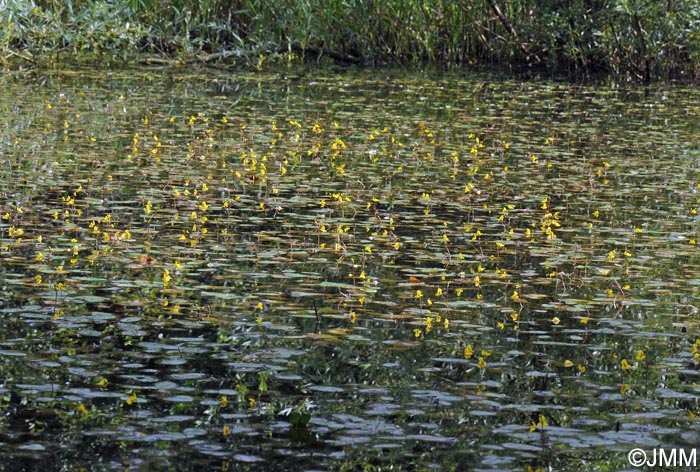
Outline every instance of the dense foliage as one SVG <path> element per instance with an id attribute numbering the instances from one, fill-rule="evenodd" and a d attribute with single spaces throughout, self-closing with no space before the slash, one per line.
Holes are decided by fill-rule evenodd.
<path id="1" fill-rule="evenodd" d="M 259 63 L 268 58 L 303 58 L 313 60 L 325 57 L 344 62 L 374 65 L 428 65 L 445 68 L 491 66 L 583 77 L 610 75 L 634 81 L 669 79 L 695 80 L 698 76 L 700 17 L 698 1 L 608 0 L 466 0 L 455 2 L 448 0 L 273 0 L 201 0 L 130 0 L 125 2 L 72 0 L 9 0 L 0 4 L 0 49 L 4 63 L 16 60 L 32 63 L 40 58 L 82 57 L 89 51 L 88 57 L 113 60 L 133 58 L 134 52 L 159 53 L 166 57 L 181 59 L 241 58 L 250 63 Z"/>

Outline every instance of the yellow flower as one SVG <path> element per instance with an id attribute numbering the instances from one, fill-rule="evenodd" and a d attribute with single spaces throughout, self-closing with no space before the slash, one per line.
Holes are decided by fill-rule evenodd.
<path id="1" fill-rule="evenodd" d="M 474 349 L 473 351 L 473 346 L 470 344 L 464 348 L 464 354 L 463 354 L 465 359 L 470 359 L 473 355 Z"/>
<path id="2" fill-rule="evenodd" d="M 641 350 L 638 350 L 636 354 L 635 359 L 640 362 L 645 360 L 646 357 L 644 351 L 640 349 Z"/>
<path id="3" fill-rule="evenodd" d="M 560 323 L 560 319 L 556 316 L 552 318 L 551 321 L 553 324 L 558 325 Z"/>
<path id="4" fill-rule="evenodd" d="M 164 289 L 167 289 L 171 280 L 170 273 L 171 272 L 167 269 L 165 269 L 163 275 L 162 280 L 163 278 L 163 283 Z"/>
<path id="5" fill-rule="evenodd" d="M 416 290 L 414 298 L 419 298 L 419 299 L 423 297 L 423 294 L 421 290 L 419 289 L 417 290 Z"/>
<path id="6" fill-rule="evenodd" d="M 544 428 L 549 426 L 549 424 L 544 415 L 540 414 L 537 423 L 533 422 L 531 422 L 530 428 L 530 432 L 534 432 L 537 428 L 537 427 Z"/>
<path id="7" fill-rule="evenodd" d="M 228 401 L 227 396 L 223 395 L 220 398 L 220 403 L 222 408 L 224 408 L 228 405 Z"/>
<path id="8" fill-rule="evenodd" d="M 417 329 L 414 329 L 414 335 L 416 338 L 420 338 L 421 334 L 422 336 L 422 331 L 423 330 L 415 328 Z"/>
<path id="9" fill-rule="evenodd" d="M 89 413 L 87 409 L 83 403 L 80 403 L 76 409 L 77 412 L 83 414 L 83 415 L 87 415 Z"/>
<path id="10" fill-rule="evenodd" d="M 229 426 L 225 425 L 224 424 L 222 433 L 224 437 L 228 437 L 226 436 L 230 435 L 230 430 Z"/>
<path id="11" fill-rule="evenodd" d="M 564 366 L 567 368 L 569 368 L 573 366 L 574 364 L 573 362 L 567 359 L 567 360 L 564 361 Z"/>
<path id="12" fill-rule="evenodd" d="M 477 364 L 480 369 L 484 369 L 485 368 L 487 364 L 483 357 L 479 357 L 478 362 L 478 364 Z"/>
<path id="13" fill-rule="evenodd" d="M 632 368 L 632 367 L 626 359 L 622 359 L 621 364 L 621 368 L 624 370 L 628 370 Z"/>
<path id="14" fill-rule="evenodd" d="M 540 413 L 539 418 L 538 426 L 543 427 L 548 427 L 549 425 L 549 424 L 545 416 L 541 414 Z"/>
<path id="15" fill-rule="evenodd" d="M 126 401 L 127 405 L 132 405 L 137 399 L 137 395 L 133 391 L 132 394 L 128 397 Z"/>

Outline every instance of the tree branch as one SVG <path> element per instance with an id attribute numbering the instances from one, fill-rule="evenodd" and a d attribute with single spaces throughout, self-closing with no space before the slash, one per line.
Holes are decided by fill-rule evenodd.
<path id="1" fill-rule="evenodd" d="M 493 0 L 487 0 L 487 2 L 502 24 L 509 33 L 520 47 L 525 54 L 527 58 L 534 54 L 530 52 L 524 43 L 519 41 L 517 32 L 509 21 L 501 11 L 499 7 L 495 4 Z M 533 55 L 537 63 L 541 61 L 537 54 Z"/>

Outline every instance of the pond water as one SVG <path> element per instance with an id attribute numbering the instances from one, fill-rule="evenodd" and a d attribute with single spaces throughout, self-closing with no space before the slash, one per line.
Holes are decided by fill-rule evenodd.
<path id="1" fill-rule="evenodd" d="M 0 80 L 0 373 L 0 470 L 390 470 L 609 470 L 629 467 L 626 453 L 634 448 L 693 447 L 700 443 L 698 304 L 700 256 L 700 91 L 686 88 L 597 86 L 515 81 L 486 76 L 426 76 L 397 71 L 290 71 L 255 74 L 153 70 L 6 73 Z"/>

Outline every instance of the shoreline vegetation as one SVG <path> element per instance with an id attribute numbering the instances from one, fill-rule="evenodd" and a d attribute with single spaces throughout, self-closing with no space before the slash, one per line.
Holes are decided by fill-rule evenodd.
<path id="1" fill-rule="evenodd" d="M 298 62 L 356 65 L 375 67 L 416 67 L 448 70 L 489 69 L 532 75 L 585 80 L 611 77 L 619 81 L 643 83 L 666 81 L 696 83 L 700 77 L 700 1 L 668 0 L 661 2 L 649 0 L 464 0 L 456 2 L 449 0 L 202 0 L 129 0 L 122 2 L 106 0 L 8 0 L 0 4 L 0 62 L 5 68 L 50 67 L 68 62 L 120 66 L 138 63 L 180 65 L 187 64 L 262 67 L 266 64 Z"/>

